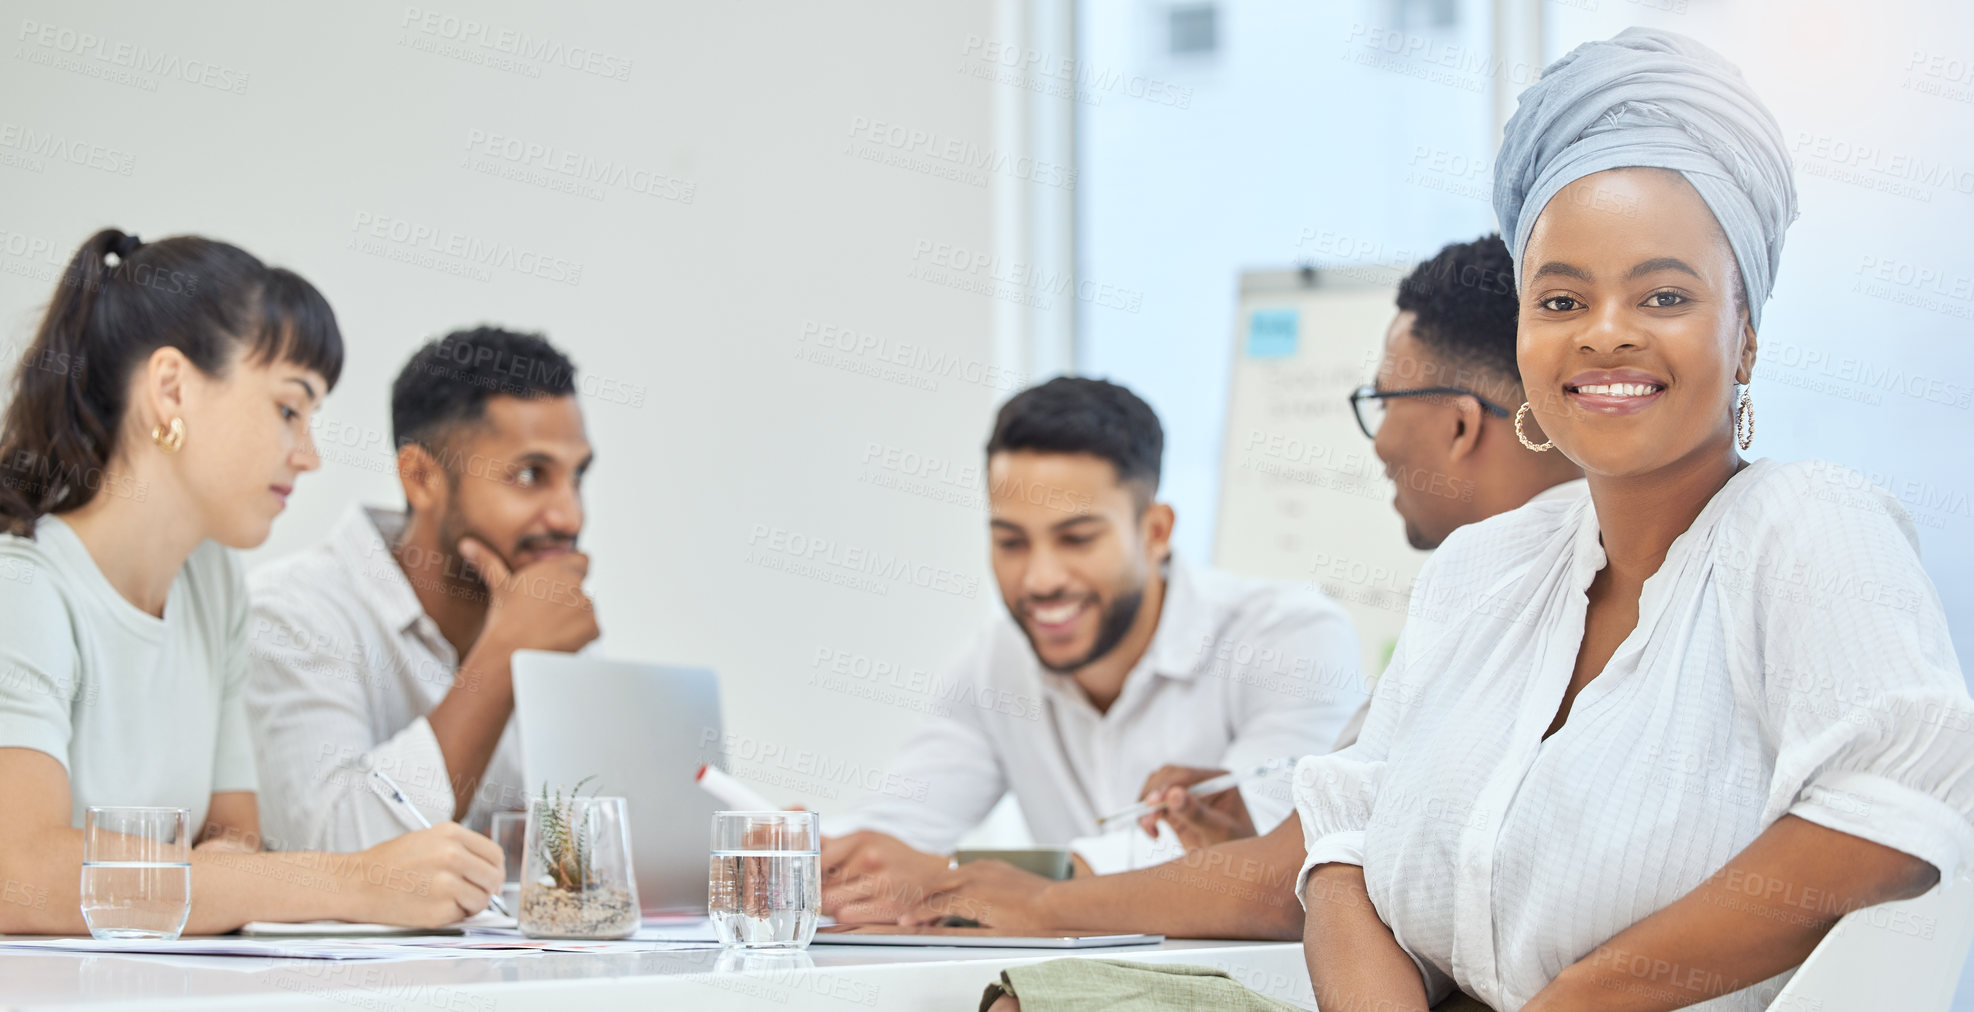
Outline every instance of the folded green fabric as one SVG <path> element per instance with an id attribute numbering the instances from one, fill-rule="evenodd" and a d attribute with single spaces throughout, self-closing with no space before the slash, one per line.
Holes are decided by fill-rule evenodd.
<path id="1" fill-rule="evenodd" d="M 979 1009 L 984 1012 L 1005 993 L 1019 999 L 1023 1012 L 1082 1012 L 1093 1008 L 1111 1012 L 1187 1012 L 1210 1009 L 1216 1012 L 1299 1012 L 1298 1007 L 1251 991 L 1219 969 L 1199 966 L 1074 958 L 1065 958 L 1003 970 L 1000 982 L 988 985 Z"/>

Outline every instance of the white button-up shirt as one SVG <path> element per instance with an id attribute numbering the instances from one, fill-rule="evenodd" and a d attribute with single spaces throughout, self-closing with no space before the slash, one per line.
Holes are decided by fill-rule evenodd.
<path id="1" fill-rule="evenodd" d="M 1692 891 L 1786 813 L 1928 860 L 1949 882 L 1974 843 L 1974 715 L 1937 594 L 1920 565 L 1912 524 L 1897 501 L 1835 464 L 1760 461 L 1735 474 L 1673 545 L 1640 594 L 1637 623 L 1600 674 L 1578 693 L 1565 724 L 1545 740 L 1580 652 L 1590 583 L 1607 562 L 1589 496 L 1535 503 L 1455 532 L 1426 564 L 1413 593 L 1408 619 L 1356 745 L 1300 763 L 1293 786 L 1309 852 L 1303 873 L 1321 863 L 1360 864 L 1373 906 L 1423 972 L 1434 1001 L 1457 985 L 1495 1009 L 1520 1008 L 1559 973 L 1623 930 Z M 1692 1007 L 1711 1010 L 1760 1010 L 1781 986 L 1782 977 Z M 1750 906 L 1773 898 L 1754 882 Z"/>
<path id="2" fill-rule="evenodd" d="M 1563 500 L 1588 495 L 1587 479 L 1576 478 L 1558 483 L 1536 493 L 1528 499 L 1528 503 Z M 1334 747 L 1340 749 L 1354 743 L 1360 734 L 1369 711 L 1371 701 L 1367 698 L 1350 720 L 1339 736 Z"/>
<path id="3" fill-rule="evenodd" d="M 412 828 L 369 787 L 370 769 L 381 768 L 432 823 L 452 818 L 455 801 L 450 772 L 426 716 L 453 687 L 460 659 L 423 608 L 389 546 L 403 525 L 401 513 L 351 507 L 326 544 L 257 569 L 251 576 L 252 612 L 248 637 L 254 669 L 246 700 L 262 782 L 260 805 L 263 829 L 271 843 L 284 849 L 359 850 L 395 837 Z M 463 825 L 484 831 L 494 811 L 524 808 L 527 797 L 512 720 L 497 745 Z"/>
<path id="4" fill-rule="evenodd" d="M 1107 712 L 1099 712 L 1070 676 L 1045 670 L 1013 617 L 1003 612 L 990 622 L 957 661 L 952 680 L 968 687 L 950 714 L 929 718 L 887 768 L 925 783 L 924 791 L 873 800 L 830 827 L 836 833 L 859 827 L 883 831 L 925 851 L 946 852 L 1011 789 L 1038 844 L 1072 846 L 1101 874 L 1176 857 L 1175 842 L 1152 848 L 1132 822 L 1099 837 L 1098 819 L 1137 802 L 1146 777 L 1166 763 L 1239 770 L 1271 760 L 1327 751 L 1366 695 L 1352 623 L 1337 605 L 1315 590 L 1188 568 L 1175 559 L 1168 566 L 1166 592 L 1154 637 Z M 1271 829 L 1292 810 L 1285 774 L 1273 781 L 1248 784 L 1241 792 L 1258 829 Z"/>

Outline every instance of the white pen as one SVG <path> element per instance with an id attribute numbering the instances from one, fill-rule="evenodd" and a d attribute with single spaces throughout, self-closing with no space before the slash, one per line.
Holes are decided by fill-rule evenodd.
<path id="1" fill-rule="evenodd" d="M 1226 773 L 1194 784 L 1186 789 L 1189 794 L 1197 797 L 1218 793 L 1250 781 L 1266 777 L 1294 763 L 1296 759 L 1284 757 L 1271 760 L 1246 770 Z M 1099 819 L 1100 828 L 1121 820 L 1135 818 L 1162 810 L 1164 806 L 1159 802 L 1146 801 Z"/>
<path id="2" fill-rule="evenodd" d="M 408 814 L 416 829 L 431 829 L 431 824 L 414 805 L 410 803 L 396 783 L 380 769 L 373 767 L 371 784 L 372 790 L 389 803 L 395 805 L 401 816 Z M 496 892 L 489 895 L 490 904 L 503 916 L 512 916 Z"/>

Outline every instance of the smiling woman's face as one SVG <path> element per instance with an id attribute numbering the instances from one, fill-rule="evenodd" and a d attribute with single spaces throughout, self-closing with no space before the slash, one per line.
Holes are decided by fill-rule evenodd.
<path id="1" fill-rule="evenodd" d="M 1733 384 L 1747 382 L 1755 361 L 1755 335 L 1748 325 L 1733 250 L 1703 200 L 1683 177 L 1666 169 L 1624 168 L 1591 174 L 1568 185 L 1541 211 L 1523 256 L 1517 354 L 1532 412 L 1557 448 L 1593 475 L 1628 476 L 1648 474 L 1685 461 L 1732 451 Z"/>

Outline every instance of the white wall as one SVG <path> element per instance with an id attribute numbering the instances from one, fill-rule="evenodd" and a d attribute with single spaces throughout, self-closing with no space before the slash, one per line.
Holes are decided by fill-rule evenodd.
<path id="1" fill-rule="evenodd" d="M 995 599 L 973 478 L 994 405 L 1009 392 L 990 338 L 995 299 L 908 274 L 944 243 L 979 252 L 991 248 L 994 187 L 1035 185 L 996 176 L 994 103 L 1004 89 L 963 72 L 968 39 L 993 34 L 990 2 L 488 4 L 441 0 L 428 24 L 401 3 L 93 6 L 12 0 L 0 7 L 0 231 L 0 340 L 24 345 L 64 257 L 92 230 L 110 223 L 150 238 L 191 230 L 230 240 L 312 279 L 337 307 L 350 361 L 317 429 L 329 463 L 306 478 L 257 561 L 316 542 L 351 502 L 398 502 L 388 449 L 388 382 L 421 340 L 481 320 L 544 331 L 574 358 L 588 383 L 582 403 L 599 458 L 587 490 L 592 577 L 608 655 L 711 664 L 723 674 L 728 729 L 741 735 L 735 769 L 778 798 L 838 809 L 860 795 L 860 770 L 880 768 L 927 703 L 923 691 L 848 677 L 894 695 L 887 703 L 811 684 L 819 652 L 840 652 L 902 669 L 936 671 Z M 574 194 L 477 170 L 523 167 L 468 146 L 484 134 L 626 164 L 665 180 L 656 196 L 608 182 Z M 388 258 L 413 247 L 368 235 L 360 224 L 391 219 L 500 245 L 566 283 L 498 266 L 475 278 Z M 769 569 L 749 558 L 795 562 L 756 534 L 777 529 L 906 568 L 905 576 L 865 575 L 867 590 Z M 22 130 L 110 148 L 110 172 L 33 156 Z M 919 161 L 903 166 L 865 160 L 855 146 L 897 154 L 853 125 L 900 124 Z M 809 362 L 809 325 L 847 328 L 882 343 Z M 528 56 L 540 45 L 599 53 L 595 73 Z M 485 42 L 525 49 L 511 66 L 488 66 Z M 949 151 L 991 163 L 946 179 Z M 951 470 L 906 474 L 923 456 L 953 461 Z M 968 594 L 914 585 L 934 574 Z M 107 41 L 78 54 L 84 32 Z M 822 560 L 824 577 L 856 575 Z"/>

